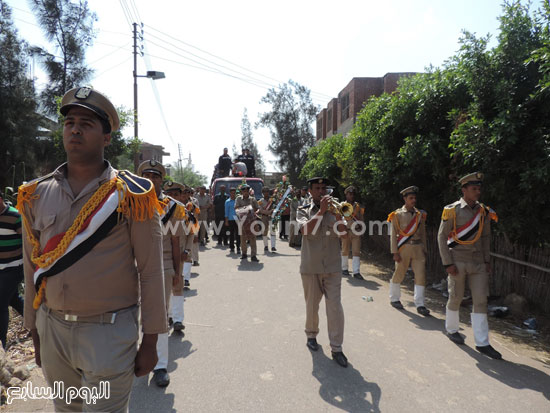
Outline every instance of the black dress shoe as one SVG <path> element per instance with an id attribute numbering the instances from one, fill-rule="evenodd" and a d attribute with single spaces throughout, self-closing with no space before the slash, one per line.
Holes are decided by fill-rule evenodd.
<path id="1" fill-rule="evenodd" d="M 332 352 L 332 357 L 335 362 L 336 360 L 336 363 L 343 367 L 347 367 L 348 366 L 348 362 L 346 356 L 342 353 L 344 352 Z"/>
<path id="2" fill-rule="evenodd" d="M 274 247 L 272 247 L 271 250 L 272 252 L 276 252 L 278 250 Z"/>
<path id="3" fill-rule="evenodd" d="M 234 248 L 230 248 L 230 253 L 234 253 L 235 251 L 235 249 Z"/>
<path id="4" fill-rule="evenodd" d="M 404 308 L 401 302 L 399 301 L 394 301 L 390 302 L 391 306 L 399 310 L 402 310 Z"/>
<path id="5" fill-rule="evenodd" d="M 417 312 L 422 315 L 425 316 L 431 315 L 430 314 L 430 310 L 428 309 L 424 306 L 421 306 L 417 307 Z"/>
<path id="6" fill-rule="evenodd" d="M 476 346 L 476 348 L 479 352 L 497 360 L 501 360 L 502 356 L 500 352 L 496 351 L 491 345 L 486 345 L 488 346 Z"/>
<path id="7" fill-rule="evenodd" d="M 169 325 L 169 327 L 172 327 L 173 323 L 173 321 L 172 317 L 169 317 L 168 321 Z"/>
<path id="8" fill-rule="evenodd" d="M 247 255 L 246 254 L 242 254 L 244 255 L 241 255 L 241 260 L 246 260 L 247 259 Z"/>
<path id="9" fill-rule="evenodd" d="M 452 333 L 453 334 L 447 332 L 447 337 L 453 342 L 460 345 L 464 344 L 464 339 L 458 332 Z"/>
<path id="10" fill-rule="evenodd" d="M 352 275 L 354 276 L 353 277 L 357 279 L 364 280 L 364 278 L 360 273 L 356 273 Z"/>
<path id="11" fill-rule="evenodd" d="M 199 262 L 198 261 L 194 261 L 193 264 L 193 266 L 199 266 Z"/>
<path id="12" fill-rule="evenodd" d="M 251 261 L 254 262 L 259 262 L 259 259 L 255 256 L 251 256 Z"/>
<path id="13" fill-rule="evenodd" d="M 173 325 L 174 332 L 175 331 L 181 331 L 185 329 L 185 326 L 180 322 L 175 322 Z"/>
<path id="14" fill-rule="evenodd" d="M 264 246 L 264 251 L 269 251 L 269 250 L 268 246 Z"/>
<path id="15" fill-rule="evenodd" d="M 152 380 L 156 385 L 160 387 L 164 387 L 168 386 L 170 382 L 170 378 L 168 373 L 166 369 L 157 369 L 153 371 L 154 373 Z"/>
<path id="16" fill-rule="evenodd" d="M 348 270 L 342 270 L 342 275 L 345 276 L 349 276 L 350 274 Z"/>
<path id="17" fill-rule="evenodd" d="M 313 351 L 317 351 L 319 347 L 316 338 L 308 338 L 307 341 L 306 345 L 309 349 Z"/>

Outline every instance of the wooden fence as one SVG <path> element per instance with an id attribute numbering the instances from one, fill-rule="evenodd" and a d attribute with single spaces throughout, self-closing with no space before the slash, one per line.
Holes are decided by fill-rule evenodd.
<path id="1" fill-rule="evenodd" d="M 503 297 L 514 292 L 526 298 L 530 304 L 537 307 L 546 313 L 550 312 L 550 248 L 542 248 L 528 247 L 512 243 L 506 237 L 501 235 L 497 236 L 493 235 L 491 245 L 491 263 L 493 270 L 493 274 L 490 278 L 490 295 Z M 428 285 L 437 282 L 446 277 L 446 273 L 441 261 L 437 244 L 437 228 L 427 228 L 427 241 L 428 253 L 426 259 L 426 273 Z M 364 235 L 363 247 L 389 253 L 389 237 L 385 226 L 382 235 Z"/>

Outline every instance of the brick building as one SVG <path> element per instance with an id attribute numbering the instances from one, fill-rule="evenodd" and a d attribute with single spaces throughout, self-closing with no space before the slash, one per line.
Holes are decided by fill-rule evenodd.
<path id="1" fill-rule="evenodd" d="M 415 74 L 411 72 L 406 72 L 402 73 L 388 73 L 382 77 L 357 77 L 352 79 L 345 88 L 340 91 L 337 98 L 330 100 L 325 108 L 317 115 L 316 136 L 317 140 L 325 139 L 335 134 L 347 135 L 355 123 L 357 115 L 363 107 L 365 102 L 372 96 L 379 96 L 384 93 L 391 93 L 396 90 L 398 79 L 403 76 L 409 76 Z"/>
<path id="2" fill-rule="evenodd" d="M 161 145 L 156 145 L 145 142 L 142 142 L 139 147 L 139 151 L 134 158 L 134 167 L 136 172 L 140 163 L 146 160 L 154 160 L 164 165 L 163 160 L 163 156 L 168 156 L 171 154 L 164 151 L 164 147 Z"/>

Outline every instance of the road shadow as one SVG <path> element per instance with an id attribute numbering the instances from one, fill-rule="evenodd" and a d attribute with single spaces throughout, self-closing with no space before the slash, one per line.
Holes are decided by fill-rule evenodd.
<path id="1" fill-rule="evenodd" d="M 190 289 L 192 288 L 186 289 L 184 287 L 184 297 L 187 298 L 194 297 L 198 295 L 198 293 L 197 289 Z"/>
<path id="2" fill-rule="evenodd" d="M 504 360 L 494 360 L 465 345 L 457 346 L 471 357 L 476 360 L 478 369 L 487 375 L 514 389 L 529 389 L 540 393 L 548 400 L 550 400 L 550 375 L 547 374 L 530 366 L 525 365 Z"/>
<path id="3" fill-rule="evenodd" d="M 312 374 L 320 383 L 319 394 L 324 401 L 335 407 L 348 412 L 380 412 L 379 406 L 381 395 L 381 389 L 377 384 L 366 381 L 359 371 L 355 369 L 350 362 L 347 368 L 343 368 L 335 363 L 334 361 L 325 355 L 321 346 L 317 352 L 311 352 L 313 367 Z M 372 403 L 368 400 L 369 394 Z"/>
<path id="4" fill-rule="evenodd" d="M 153 374 L 151 373 L 146 376 L 135 379 L 129 404 L 129 412 L 149 412 L 153 409 L 156 412 L 174 413 L 178 411 L 174 408 L 175 394 L 176 389 L 169 386 L 164 388 L 157 387 L 152 380 Z M 192 343 L 184 338 L 184 334 L 177 332 L 173 332 L 169 337 L 169 360 L 167 368 L 169 373 L 174 371 L 178 366 L 174 361 L 185 358 L 196 351 L 192 347 Z M 150 401 L 154 399 L 154 405 Z"/>
<path id="5" fill-rule="evenodd" d="M 345 276 L 342 278 L 345 279 L 348 284 L 354 287 L 360 287 L 375 291 L 380 289 L 381 285 L 379 282 L 373 280 L 367 279 L 362 280 L 355 278 L 354 277 L 350 275 L 349 277 Z"/>
<path id="6" fill-rule="evenodd" d="M 191 278 L 195 278 L 199 276 L 200 274 L 196 272 L 191 272 L 190 276 Z"/>
<path id="7" fill-rule="evenodd" d="M 428 331 L 445 331 L 445 321 L 430 315 L 426 316 L 423 316 L 417 313 L 414 303 L 410 303 L 402 310 L 397 310 L 390 306 L 389 298 L 387 304 L 390 310 L 402 312 L 404 314 L 409 318 L 411 322 L 417 326 L 417 328 Z"/>
<path id="8" fill-rule="evenodd" d="M 246 260 L 241 260 L 238 266 L 238 271 L 260 271 L 264 268 L 264 264 L 261 262 L 253 262 Z"/>

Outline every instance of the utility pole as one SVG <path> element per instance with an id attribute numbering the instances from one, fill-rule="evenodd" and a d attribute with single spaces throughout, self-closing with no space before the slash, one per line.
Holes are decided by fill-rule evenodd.
<path id="1" fill-rule="evenodd" d="M 137 116 L 138 110 L 138 98 L 137 75 L 137 23 L 133 23 L 133 52 L 134 58 L 133 77 L 134 107 L 134 117 L 133 115 L 134 123 L 134 137 L 135 145 L 137 145 L 138 139 L 138 120 Z M 138 149 L 134 154 L 134 172 L 137 172 L 138 164 L 139 163 L 138 156 Z"/>
<path id="2" fill-rule="evenodd" d="M 181 144 L 178 143 L 178 165 L 180 172 L 181 177 L 183 178 L 182 160 L 182 155 Z"/>

